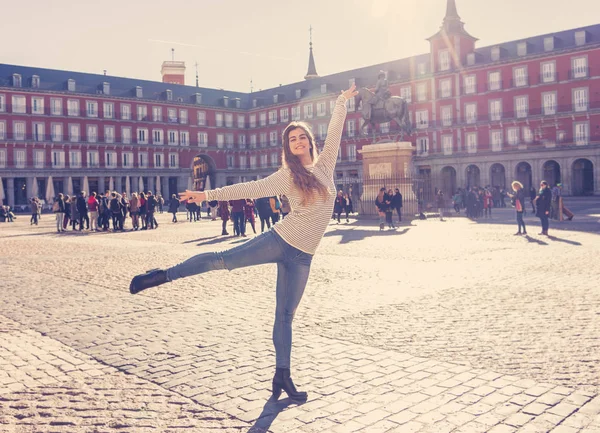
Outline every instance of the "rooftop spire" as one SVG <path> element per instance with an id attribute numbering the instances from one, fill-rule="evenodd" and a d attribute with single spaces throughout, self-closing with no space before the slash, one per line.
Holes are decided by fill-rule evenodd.
<path id="1" fill-rule="evenodd" d="M 320 77 L 319 76 L 317 72 L 313 55 L 312 44 L 312 24 L 309 29 L 310 39 L 309 48 L 309 62 L 308 69 L 307 73 L 304 78 L 307 80 Z"/>
<path id="2" fill-rule="evenodd" d="M 447 0 L 446 12 L 440 31 L 430 38 L 431 39 L 438 36 L 442 33 L 446 35 L 453 34 L 461 34 L 475 40 L 477 39 L 468 34 L 464 28 L 464 24 L 458 14 L 455 0 Z"/>

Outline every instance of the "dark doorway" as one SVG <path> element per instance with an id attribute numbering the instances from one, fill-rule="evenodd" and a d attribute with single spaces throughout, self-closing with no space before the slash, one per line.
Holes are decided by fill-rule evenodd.
<path id="1" fill-rule="evenodd" d="M 174 194 L 177 195 L 179 191 L 178 190 L 178 178 L 176 177 L 169 177 L 168 180 L 168 190 L 169 198 L 171 198 Z"/>
<path id="2" fill-rule="evenodd" d="M 593 163 L 587 159 L 578 159 L 573 163 L 572 172 L 572 193 L 576 196 L 582 196 L 593 195 L 594 191 L 594 176 L 593 169 L 594 171 Z"/>
<path id="3" fill-rule="evenodd" d="M 506 188 L 506 178 L 505 169 L 502 164 L 496 163 L 491 166 L 490 171 L 491 186 L 493 187 Z"/>
<path id="4" fill-rule="evenodd" d="M 476 187 L 480 187 L 480 170 L 478 166 L 474 165 L 469 165 L 466 169 L 466 177 L 467 181 L 466 186 L 467 188 Z"/>
<path id="5" fill-rule="evenodd" d="M 14 187 L 15 205 L 27 205 L 28 203 L 26 180 L 25 178 L 14 178 Z"/>
<path id="6" fill-rule="evenodd" d="M 547 181 L 551 187 L 552 187 L 561 182 L 561 171 L 560 166 L 557 162 L 553 160 L 548 160 L 543 166 L 543 180 Z"/>
<path id="7" fill-rule="evenodd" d="M 447 166 L 442 169 L 441 174 L 441 189 L 446 197 L 452 197 L 457 189 L 457 176 L 456 171 L 452 166 Z"/>
<path id="8" fill-rule="evenodd" d="M 526 162 L 520 162 L 516 167 L 515 171 L 515 175 L 516 179 L 524 186 L 525 191 L 529 191 L 532 185 L 532 169 L 530 164 Z"/>

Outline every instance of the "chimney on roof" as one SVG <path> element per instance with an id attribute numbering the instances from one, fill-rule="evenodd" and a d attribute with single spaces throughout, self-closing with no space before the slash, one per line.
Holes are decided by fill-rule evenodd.
<path id="1" fill-rule="evenodd" d="M 184 85 L 185 83 L 185 62 L 181 61 L 174 61 L 174 49 L 172 49 L 172 61 L 164 61 L 161 68 L 162 82 L 164 83 L 168 83 Z"/>
<path id="2" fill-rule="evenodd" d="M 305 80 L 311 80 L 309 79 L 319 78 L 319 75 L 317 73 L 314 59 L 313 55 L 312 44 L 312 26 L 310 26 L 309 30 L 310 34 L 309 53 L 309 62 L 307 74 L 304 76 Z"/>

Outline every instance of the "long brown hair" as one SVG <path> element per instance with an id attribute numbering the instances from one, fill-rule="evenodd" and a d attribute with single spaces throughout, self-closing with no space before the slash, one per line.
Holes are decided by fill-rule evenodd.
<path id="1" fill-rule="evenodd" d="M 309 140 L 311 160 L 314 162 L 318 154 L 314 141 L 314 137 L 309 125 L 303 122 L 291 122 L 283 132 L 283 153 L 282 164 L 284 168 L 289 168 L 292 174 L 294 185 L 300 193 L 301 197 L 301 204 L 304 205 L 314 202 L 316 192 L 324 200 L 329 194 L 328 188 L 318 180 L 313 173 L 306 169 L 298 157 L 292 153 L 289 143 L 289 135 L 292 130 L 299 128 L 305 132 Z"/>

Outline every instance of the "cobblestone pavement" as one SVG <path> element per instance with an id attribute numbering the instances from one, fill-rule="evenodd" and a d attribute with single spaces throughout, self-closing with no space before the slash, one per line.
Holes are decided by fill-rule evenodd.
<path id="1" fill-rule="evenodd" d="M 160 228 L 154 231 L 115 233 L 54 233 L 50 216 L 44 215 L 40 226 L 31 228 L 23 216 L 13 224 L 0 224 L 0 239 L 4 253 L 0 258 L 0 432 L 143 432 L 147 431 L 316 432 L 600 432 L 600 294 L 596 282 L 600 264 L 600 237 L 588 231 L 598 224 L 594 209 L 548 238 L 535 235 L 540 227 L 530 227 L 530 238 L 512 236 L 514 227 L 503 224 L 474 223 L 461 218 L 420 221 L 381 234 L 370 220 L 330 226 L 313 263 L 311 277 L 294 325 L 293 376 L 299 387 L 309 392 L 309 401 L 302 405 L 268 401 L 274 362 L 271 335 L 274 306 L 274 265 L 197 276 L 131 297 L 127 288 L 132 275 L 151 268 L 168 266 L 197 253 L 234 246 L 243 240 L 220 236 L 220 222 L 170 223 L 166 214 L 159 215 Z M 513 213 L 507 208 L 495 213 L 493 223 L 512 221 Z"/>

